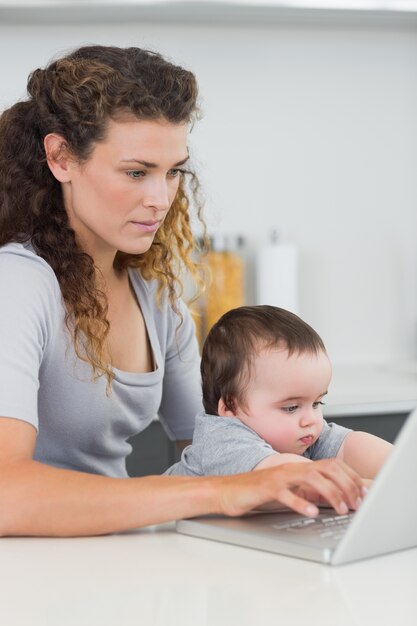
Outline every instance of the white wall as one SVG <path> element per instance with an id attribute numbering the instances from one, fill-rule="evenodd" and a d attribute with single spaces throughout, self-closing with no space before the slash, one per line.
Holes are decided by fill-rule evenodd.
<path id="1" fill-rule="evenodd" d="M 417 30 L 401 28 L 294 26 L 251 27 L 137 24 L 45 26 L 0 25 L 0 60 L 1 107 L 24 95 L 27 73 L 62 51 L 86 43 L 147 46 L 157 49 L 198 73 L 205 116 L 193 133 L 192 146 L 201 168 L 207 199 L 206 217 L 212 229 L 241 233 L 247 237 L 249 265 L 255 248 L 265 243 L 270 227 L 280 226 L 288 239 L 298 243 L 301 254 L 301 315 L 320 332 L 334 361 L 392 361 L 414 359 L 417 351 Z"/>

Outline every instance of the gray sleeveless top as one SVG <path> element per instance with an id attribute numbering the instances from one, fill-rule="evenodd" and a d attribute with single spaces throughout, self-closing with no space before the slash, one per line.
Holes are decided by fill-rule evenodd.
<path id="1" fill-rule="evenodd" d="M 184 303 L 178 303 L 183 316 L 183 324 L 178 329 L 179 319 L 165 297 L 158 308 L 156 300 L 156 282 L 144 280 L 137 271 L 129 270 L 130 279 L 143 314 L 154 358 L 155 370 L 148 373 L 130 373 L 114 369 L 115 376 L 110 396 L 106 395 L 106 381 L 103 376 L 92 382 L 92 368 L 76 356 L 71 337 L 64 324 L 65 311 L 58 281 L 51 267 L 35 253 L 30 244 L 13 243 L 0 248 L 0 415 L 30 422 L 38 432 L 35 454 L 36 460 L 58 467 L 117 477 L 127 476 L 125 460 L 132 448 L 126 439 L 141 431 L 158 415 L 169 437 L 174 440 L 192 438 L 195 416 L 202 408 L 198 350 L 194 324 Z"/>

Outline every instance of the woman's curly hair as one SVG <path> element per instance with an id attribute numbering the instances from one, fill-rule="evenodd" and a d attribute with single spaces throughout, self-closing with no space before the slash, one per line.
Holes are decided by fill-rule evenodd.
<path id="1" fill-rule="evenodd" d="M 197 99 L 198 91 L 195 77 L 191 72 L 169 62 L 157 53 L 133 47 L 85 46 L 51 63 L 44 69 L 37 69 L 29 76 L 27 88 L 29 97 L 6 110 L 0 118 L 0 246 L 10 242 L 24 242 L 30 240 L 36 251 L 53 269 L 59 282 L 66 308 L 66 324 L 72 333 L 77 356 L 92 365 L 94 378 L 104 374 L 110 386 L 113 375 L 106 344 L 109 327 L 106 295 L 97 287 L 96 270 L 92 257 L 82 250 L 69 223 L 60 184 L 51 173 L 47 164 L 43 141 L 46 134 L 55 133 L 64 138 L 67 150 L 81 163 L 86 161 L 93 151 L 95 143 L 105 139 L 106 125 L 110 119 L 120 119 L 127 114 L 141 120 L 163 119 L 172 123 L 192 123 L 198 115 Z M 191 230 L 189 210 L 192 200 L 197 216 L 201 221 L 198 178 L 191 172 L 187 182 L 183 174 L 173 203 L 149 250 L 143 256 L 118 252 L 115 259 L 115 268 L 137 268 L 145 279 L 158 279 L 160 296 L 166 289 L 172 307 L 178 312 L 175 301 L 182 292 L 181 272 L 185 267 L 199 283 L 199 265 L 191 258 L 196 246 Z"/>

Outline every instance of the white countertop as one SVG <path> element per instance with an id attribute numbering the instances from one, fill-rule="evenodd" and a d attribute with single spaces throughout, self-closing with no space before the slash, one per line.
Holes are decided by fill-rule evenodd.
<path id="1" fill-rule="evenodd" d="M 417 549 L 410 550 L 339 567 L 333 567 L 259 551 L 175 534 L 172 523 L 132 533 L 104 537 L 64 539 L 0 538 L 0 623 L 9 626 L 122 626 L 136 624 L 143 626 L 251 626 L 284 624 L 288 626 L 393 626 L 415 626 L 415 582 L 417 570 Z"/>
<path id="2" fill-rule="evenodd" d="M 347 415 L 363 415 L 397 413 L 407 413 L 417 406 L 417 363 L 371 364 L 357 364 L 333 365 L 333 375 L 328 395 L 325 399 L 326 405 L 324 413 L 329 416 L 335 417 Z"/>

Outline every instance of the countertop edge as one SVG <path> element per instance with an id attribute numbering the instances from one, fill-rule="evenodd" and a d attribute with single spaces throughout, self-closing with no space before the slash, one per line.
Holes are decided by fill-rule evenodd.
<path id="1" fill-rule="evenodd" d="M 363 415 L 405 414 L 410 413 L 417 405 L 417 399 L 414 400 L 392 401 L 350 404 L 330 404 L 326 406 L 324 417 L 330 419 L 335 417 L 340 418 Z"/>

